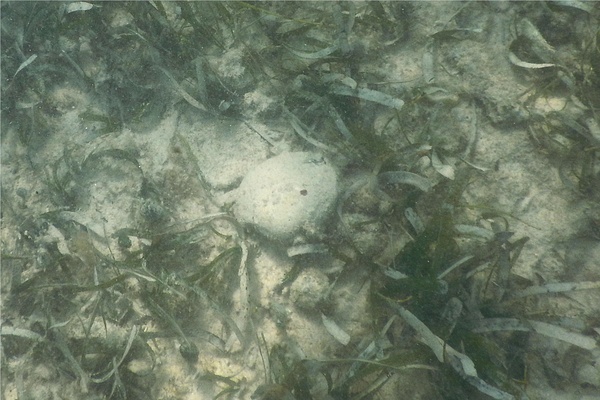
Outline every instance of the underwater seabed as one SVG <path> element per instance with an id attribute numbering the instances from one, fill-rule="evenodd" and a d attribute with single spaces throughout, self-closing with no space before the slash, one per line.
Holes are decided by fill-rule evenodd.
<path id="1" fill-rule="evenodd" d="M 431 399 L 600 399 L 600 127 L 597 112 L 600 102 L 600 4 L 576 1 L 534 2 L 2 2 L 1 235 L 1 387 L 3 399 L 247 399 L 264 400 Z"/>

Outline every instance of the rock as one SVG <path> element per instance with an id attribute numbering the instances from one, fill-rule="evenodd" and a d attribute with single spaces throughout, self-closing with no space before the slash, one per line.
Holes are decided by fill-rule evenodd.
<path id="1" fill-rule="evenodd" d="M 598 365 L 584 364 L 577 372 L 577 378 L 580 384 L 587 384 L 596 387 L 600 387 L 600 368 Z"/>
<path id="2" fill-rule="evenodd" d="M 333 209 L 338 193 L 336 171 L 320 154 L 306 152 L 285 152 L 258 165 L 245 176 L 238 190 L 234 213 L 241 222 L 253 225 L 261 232 L 270 238 L 288 242 L 299 234 L 313 235 L 319 232 Z"/>
<path id="3" fill-rule="evenodd" d="M 329 291 L 329 282 L 327 276 L 322 272 L 314 268 L 309 268 L 302 271 L 290 287 L 290 299 L 295 305 L 301 309 L 309 311 L 315 309 L 318 305 L 320 303 L 326 299 Z"/>

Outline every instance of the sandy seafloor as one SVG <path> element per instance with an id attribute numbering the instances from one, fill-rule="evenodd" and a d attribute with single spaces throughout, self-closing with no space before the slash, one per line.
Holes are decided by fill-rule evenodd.
<path id="1" fill-rule="evenodd" d="M 226 85 L 244 87 L 245 92 L 237 97 L 235 118 L 215 107 L 181 96 L 182 91 L 192 92 L 188 76 L 174 75 L 180 86 L 175 90 L 170 79 L 163 79 L 164 105 L 135 123 L 126 121 L 118 130 L 106 132 L 103 120 L 84 117 L 112 112 L 110 93 L 90 90 L 76 79 L 60 79 L 42 89 L 28 70 L 49 59 L 41 53 L 60 50 L 30 47 L 26 56 L 37 51 L 40 58 L 18 72 L 3 69 L 3 86 L 16 79 L 30 80 L 35 93 L 3 91 L 2 151 L 2 399 L 108 399 L 111 387 L 93 383 L 99 372 L 85 384 L 59 345 L 44 347 L 44 340 L 75 347 L 86 340 L 125 344 L 133 328 L 148 332 L 170 332 L 145 341 L 154 354 L 154 364 L 142 350 L 121 365 L 153 399 L 212 399 L 229 386 L 235 388 L 218 398 L 249 399 L 259 385 L 269 383 L 264 358 L 268 348 L 284 344 L 296 356 L 314 360 L 356 357 L 382 328 L 381 316 L 374 316 L 369 294 L 382 271 L 358 267 L 346 258 L 318 254 L 298 259 L 287 254 L 290 243 L 266 237 L 248 225 L 238 232 L 233 213 L 237 187 L 249 170 L 267 159 L 291 150 L 320 152 L 337 173 L 342 213 L 331 210 L 330 220 L 310 240 L 344 252 L 350 243 L 366 257 L 385 268 L 411 237 L 396 224 L 385 221 L 395 203 L 352 185 L 373 173 L 377 162 L 365 161 L 339 142 L 346 140 L 333 123 L 315 123 L 315 131 L 328 130 L 322 149 L 298 136 L 282 107 L 293 84 L 273 79 L 283 57 L 262 60 L 265 74 L 251 77 L 243 41 L 231 40 L 205 57 L 207 63 Z M 391 149 L 401 149 L 410 141 L 424 143 L 445 154 L 445 166 L 457 172 L 470 170 L 470 183 L 461 195 L 460 223 L 490 229 L 482 210 L 493 210 L 507 219 L 514 239 L 529 238 L 512 269 L 511 280 L 535 286 L 555 282 L 595 282 L 600 280 L 600 208 L 598 158 L 598 117 L 577 91 L 559 82 L 540 91 L 538 64 L 552 63 L 579 79 L 582 40 L 592 41 L 598 31 L 598 5 L 587 3 L 560 4 L 424 2 L 411 4 L 409 31 L 401 40 L 370 29 L 366 18 L 374 13 L 367 3 L 356 2 L 354 9 L 342 2 L 343 17 L 355 12 L 354 29 L 346 36 L 349 44 L 361 47 L 365 56 L 350 68 L 334 58 L 326 61 L 304 56 L 304 67 L 292 66 L 289 70 L 338 74 L 330 78 L 352 86 L 352 81 L 405 101 L 398 111 L 357 97 L 358 109 L 372 114 L 369 123 Z M 58 287 L 40 286 L 32 297 L 17 296 L 15 287 L 47 270 L 85 287 L 114 277 L 103 260 L 123 261 L 135 251 L 150 248 L 162 233 L 182 232 L 222 212 L 230 217 L 215 217 L 212 228 L 188 239 L 203 248 L 186 261 L 205 266 L 227 248 L 240 244 L 247 262 L 242 272 L 216 274 L 212 285 L 224 285 L 223 294 L 211 287 L 224 306 L 217 306 L 200 295 L 204 312 L 182 310 L 176 318 L 199 349 L 198 361 L 187 362 L 180 354 L 178 334 L 150 313 L 141 293 L 152 281 L 133 273 L 119 286 L 63 295 Z M 528 337 L 527 378 L 518 399 L 600 399 L 600 349 L 583 350 L 533 333 Z M 600 289 L 528 297 L 518 307 L 522 317 L 557 323 L 599 341 L 600 333 Z M 390 372 L 384 384 L 367 399 L 413 399 L 456 398 L 439 388 L 435 373 L 422 369 Z M 509 62 L 509 52 L 525 19 L 542 32 L 572 28 L 572 34 L 556 35 L 552 50 L 538 50 L 552 59 L 531 58 L 529 67 Z M 101 83 L 110 70 L 91 37 L 61 31 L 65 44 L 84 74 Z M 591 188 L 584 193 L 578 185 L 578 161 L 588 155 L 569 152 L 581 138 L 557 134 L 556 112 L 570 117 L 591 132 L 578 152 L 591 151 Z M 313 10 L 322 7 L 326 16 L 336 3 L 307 3 L 297 7 L 274 6 L 273 13 L 303 20 L 316 17 Z M 438 188 L 449 179 L 434 168 L 426 150 L 411 167 Z M 103 1 L 103 18 L 112 26 L 135 26 L 125 9 Z M 119 320 L 99 317 L 96 306 L 118 307 L 126 301 L 132 315 Z M 255 47 L 274 45 L 261 33 L 265 26 L 248 24 L 246 33 Z M 320 315 L 325 312 L 349 338 L 345 346 L 327 330 Z M 169 270 L 170 258 L 186 257 L 168 249 L 158 257 L 165 281 L 178 271 Z M 426 197 L 414 207 L 425 222 L 431 218 L 437 199 Z M 328 399 L 325 374 L 312 386 L 314 399 Z M 53 193 L 53 174 L 59 176 L 71 203 Z M 390 331 L 409 340 L 408 328 L 398 317 Z M 305 269 L 293 284 L 280 285 L 297 264 Z M 23 122 L 35 107 L 44 129 Z M 70 263 L 62 267 L 43 264 L 48 257 L 62 257 Z M 119 247 L 117 234 L 126 228 L 131 247 Z M 164 2 L 165 12 L 176 22 L 177 3 Z M 418 101 L 429 113 L 401 113 Z M 78 172 L 70 178 L 64 168 L 66 154 Z M 292 398 L 284 391 L 261 398 Z M 17 112 L 4 108 L 13 95 Z M 14 10 L 3 4 L 3 22 Z M 385 12 L 401 6 L 382 2 Z M 557 25 L 544 31 L 541 20 Z M 2 58 L 11 54 L 3 40 Z M 176 296 L 168 305 L 187 303 Z M 67 14 L 64 18 L 94 10 L 80 10 Z M 334 379 L 342 374 L 332 362 Z M 234 332 L 233 323 L 240 327 L 242 339 Z M 41 336 L 24 338 L 24 331 Z M 489 398 L 471 391 L 472 398 Z M 126 397 L 135 399 L 135 388 Z"/>

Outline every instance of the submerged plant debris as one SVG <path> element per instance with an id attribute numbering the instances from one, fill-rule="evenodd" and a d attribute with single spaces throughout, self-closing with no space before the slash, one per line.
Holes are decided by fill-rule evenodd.
<path id="1" fill-rule="evenodd" d="M 1 2 L 1 257 L 0 396 L 4 399 L 248 399 L 263 400 L 600 398 L 600 4 L 575 0 L 534 2 L 191 2 L 187 1 L 59 2 Z M 240 216 L 241 181 L 248 194 L 259 186 L 267 199 Z M 275 156 L 279 162 L 258 179 L 243 180 L 249 172 Z M 323 181 L 305 175 L 326 168 L 335 188 L 316 190 Z M 295 221 L 291 230 L 281 228 L 295 215 L 319 221 Z M 306 154 L 299 163 L 284 163 L 294 154 Z M 328 204 L 322 209 L 299 208 L 309 204 Z"/>

